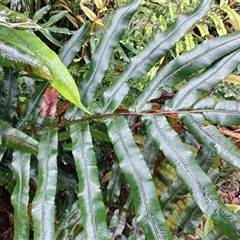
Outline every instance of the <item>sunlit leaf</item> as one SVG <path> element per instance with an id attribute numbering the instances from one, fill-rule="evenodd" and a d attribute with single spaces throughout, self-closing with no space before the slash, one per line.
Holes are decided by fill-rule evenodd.
<path id="1" fill-rule="evenodd" d="M 78 90 L 72 77 L 64 65 L 59 59 L 57 55 L 51 50 L 37 37 L 27 32 L 6 27 L 2 27 L 0 34 L 0 64 L 4 66 L 10 67 L 15 67 L 25 71 L 32 75 L 34 75 L 48 80 L 53 87 L 68 100 L 73 103 L 81 109 L 89 114 L 91 113 L 84 107 L 80 101 L 80 98 Z"/>

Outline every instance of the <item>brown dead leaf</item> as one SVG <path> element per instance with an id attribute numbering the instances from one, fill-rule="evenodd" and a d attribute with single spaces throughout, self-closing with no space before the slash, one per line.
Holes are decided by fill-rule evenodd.
<path id="1" fill-rule="evenodd" d="M 57 105 L 58 99 L 59 94 L 58 91 L 51 87 L 48 87 L 45 92 L 43 97 L 43 101 L 41 107 L 41 112 L 43 117 L 45 118 L 49 116 L 54 116 L 56 112 Z"/>

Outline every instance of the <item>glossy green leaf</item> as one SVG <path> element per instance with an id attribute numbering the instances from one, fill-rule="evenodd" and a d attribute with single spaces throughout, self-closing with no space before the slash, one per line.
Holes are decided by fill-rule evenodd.
<path id="1" fill-rule="evenodd" d="M 239 162 L 240 155 L 240 151 L 234 144 L 231 140 L 227 138 L 214 126 L 212 126 L 204 125 L 205 121 L 205 120 L 201 114 L 195 113 L 193 114 L 188 113 L 184 114 L 181 114 L 180 117 L 181 121 L 185 124 L 190 132 L 199 140 L 206 145 L 214 152 L 217 154 L 227 162 L 232 165 L 238 167 L 236 168 L 240 168 L 240 160 Z"/>
<path id="2" fill-rule="evenodd" d="M 30 168 L 30 164 L 31 154 L 27 153 L 17 150 L 16 149 L 13 153 L 12 167 L 14 176 L 16 183 L 15 187 L 11 196 L 11 202 L 14 209 L 14 240 L 30 239 L 29 238 L 30 223 L 28 214 L 29 194 L 29 190 Z"/>
<path id="3" fill-rule="evenodd" d="M 232 71 L 238 66 L 239 62 L 240 55 L 240 51 L 238 50 L 226 56 L 218 61 L 203 72 L 199 76 L 195 77 L 190 80 L 183 86 L 180 89 L 173 98 L 165 105 L 165 109 L 174 111 L 179 110 L 187 109 L 194 104 L 197 100 L 201 98 L 204 93 L 210 90 Z"/>
<path id="4" fill-rule="evenodd" d="M 41 26 L 40 26 L 30 19 L 28 18 L 24 15 L 18 12 L 13 11 L 6 7 L 7 6 L 0 5 L 0 26 L 4 26 L 8 27 L 17 28 L 31 29 L 40 30 L 41 28 Z M 12 7 L 11 9 L 13 9 Z"/>
<path id="5" fill-rule="evenodd" d="M 115 152 L 118 158 L 120 167 L 124 174 L 131 188 L 132 194 L 134 197 L 134 205 L 138 222 L 142 229 L 145 235 L 149 239 L 172 239 L 164 218 L 161 212 L 160 206 L 155 188 L 150 172 L 142 155 L 133 138 L 131 131 L 128 126 L 126 119 L 123 116 L 118 118 L 110 118 L 106 120 L 108 131 L 109 136 L 114 146 Z"/>
<path id="6" fill-rule="evenodd" d="M 103 199 L 98 176 L 98 170 L 96 165 L 96 161 L 95 154 L 93 148 L 92 140 L 89 129 L 88 123 L 72 123 L 70 126 L 70 131 L 72 142 L 72 152 L 74 157 L 79 184 L 78 185 L 79 190 L 78 194 L 79 204 L 83 221 L 83 225 L 86 239 L 101 239 L 105 240 L 110 239 L 109 236 L 106 221 L 105 207 L 103 203 Z"/>
<path id="7" fill-rule="evenodd" d="M 193 49 L 192 51 L 188 52 L 173 60 L 157 73 L 157 74 L 146 87 L 142 94 L 137 98 L 132 107 L 137 112 L 145 110 L 149 110 L 152 106 L 148 103 L 151 99 L 159 97 L 161 94 L 160 90 L 163 86 L 168 87 L 173 87 L 192 74 L 200 70 L 212 65 L 215 61 L 239 48 L 240 42 L 240 32 L 236 32 L 224 36 L 204 41 L 204 42 Z"/>
<path id="8" fill-rule="evenodd" d="M 38 163 L 38 174 L 37 191 L 32 203 L 32 216 L 34 231 L 34 239 L 38 240 L 43 239 L 54 239 L 55 232 L 55 228 L 54 224 L 55 220 L 55 198 L 57 183 L 57 166 L 58 144 L 58 139 L 57 135 L 58 129 L 46 127 L 42 130 L 41 137 L 39 144 Z"/>
<path id="9" fill-rule="evenodd" d="M 179 177 L 188 189 L 201 210 L 207 214 L 226 235 L 233 239 L 238 239 L 240 236 L 240 224 L 237 217 L 228 209 L 225 206 L 221 201 L 211 180 L 201 169 L 191 151 L 187 149 L 180 139 L 176 132 L 172 129 L 167 120 L 164 116 L 158 115 L 160 116 L 144 117 L 142 118 L 147 127 L 148 130 L 168 160 L 174 168 Z"/>
<path id="10" fill-rule="evenodd" d="M 175 43 L 194 25 L 197 21 L 207 13 L 211 6 L 212 1 L 208 1 L 204 0 L 191 14 L 183 14 L 178 17 L 173 25 L 164 32 L 159 34 L 156 34 L 153 40 L 138 54 L 131 59 L 127 69 L 120 75 L 118 79 L 114 80 L 114 83 L 110 86 L 108 90 L 104 92 L 104 95 L 101 101 L 101 111 L 102 113 L 114 111 L 116 108 L 127 94 L 129 89 L 126 83 L 130 78 L 132 82 L 133 81 L 138 79 L 147 73 Z"/>
<path id="11" fill-rule="evenodd" d="M 4 121 L 11 123 L 13 118 L 15 115 L 17 106 L 19 89 L 18 88 L 18 71 L 17 69 L 7 68 L 3 68 L 4 70 L 4 76 L 1 82 L 0 83 L 0 118 Z"/>
<path id="12" fill-rule="evenodd" d="M 16 67 L 29 73 L 29 74 L 37 76 L 48 80 L 53 87 L 68 100 L 73 103 L 81 109 L 86 112 L 90 114 L 84 107 L 81 103 L 79 93 L 76 85 L 75 84 L 74 80 L 66 68 L 55 53 L 49 48 L 37 37 L 27 32 L 6 27 L 2 27 L 0 34 L 0 65 L 10 67 Z"/>
<path id="13" fill-rule="evenodd" d="M 59 57 L 66 67 L 71 63 L 73 59 L 80 50 L 85 42 L 87 38 L 90 34 L 90 24 L 88 23 L 86 23 L 77 31 L 75 33 L 68 41 L 64 46 L 59 53 Z"/>
<path id="14" fill-rule="evenodd" d="M 11 148 L 21 150 L 24 152 L 27 152 L 36 155 L 38 151 L 38 142 L 34 139 L 22 132 L 14 128 L 13 128 L 4 122 L 5 121 L 0 120 L 0 145 Z"/>
<path id="15" fill-rule="evenodd" d="M 60 59 L 66 67 L 72 62 L 72 60 L 76 54 L 80 49 L 85 41 L 87 36 L 88 36 L 90 25 L 86 24 L 76 32 L 72 37 L 63 47 L 59 54 Z M 25 127 L 26 123 L 36 118 L 40 111 L 41 102 L 43 95 L 45 91 L 48 86 L 48 83 L 49 82 L 45 81 L 39 85 L 37 89 L 34 93 L 32 97 L 28 101 L 24 110 L 24 111 L 21 116 L 16 125 L 16 128 L 21 129 Z"/>
<path id="16" fill-rule="evenodd" d="M 194 110 L 198 110 L 203 112 L 203 115 L 205 119 L 211 123 L 223 126 L 228 126 L 239 125 L 240 121 L 240 103 L 236 101 L 233 101 L 221 99 L 216 99 L 208 97 L 201 100 L 194 105 Z"/>

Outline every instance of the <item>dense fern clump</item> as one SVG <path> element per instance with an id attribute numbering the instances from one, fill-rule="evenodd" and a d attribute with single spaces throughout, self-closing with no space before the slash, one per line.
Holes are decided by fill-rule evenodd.
<path id="1" fill-rule="evenodd" d="M 28 6 L 29 18 L 18 12 L 20 5 L 0 6 L 0 63 L 3 70 L 0 92 L 0 198 L 9 194 L 14 212 L 14 239 L 105 239 L 186 239 L 195 232 L 201 239 L 240 239 L 239 207 L 235 205 L 227 206 L 221 200 L 217 192 L 216 183 L 220 175 L 220 160 L 240 169 L 240 151 L 231 137 L 239 137 L 232 129 L 238 129 L 240 121 L 238 97 L 225 98 L 218 89 L 231 83 L 237 84 L 240 53 L 240 23 L 235 4 L 229 5 L 222 1 L 218 5 L 209 0 L 193 1 L 191 6 L 184 0 L 176 6 L 170 3 L 152 17 L 152 27 L 143 26 L 147 34 L 141 43 L 137 30 L 139 22 L 138 16 L 159 5 L 158 1 L 142 4 L 137 0 L 117 8 L 110 0 L 109 5 L 113 8 L 110 13 L 104 1 L 98 0 L 91 3 L 82 0 L 77 7 L 64 0 L 53 6 Z M 62 33 L 72 35 L 63 39 L 57 37 Z M 49 10 L 54 10 L 55 14 L 48 18 Z M 205 222 L 204 228 L 199 228 L 201 220 Z M 155 27 L 157 19 L 162 25 Z M 63 25 L 55 25 L 59 20 Z M 49 42 L 53 44 L 51 48 L 47 46 Z"/>

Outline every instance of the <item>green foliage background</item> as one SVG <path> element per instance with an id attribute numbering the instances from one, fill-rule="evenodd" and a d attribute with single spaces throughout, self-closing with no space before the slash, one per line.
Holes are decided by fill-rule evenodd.
<path id="1" fill-rule="evenodd" d="M 0 8 L 0 63 L 2 67 L 0 91 L 0 197 L 6 201 L 10 198 L 13 209 L 14 239 L 191 239 L 194 235 L 201 239 L 238 239 L 240 234 L 238 205 L 225 205 L 218 196 L 217 189 L 223 162 L 239 169 L 240 152 L 236 141 L 240 122 L 239 107 L 239 60 L 240 32 L 239 3 L 232 1 L 137 1 L 126 3 L 122 1 L 62 1 L 57 2 L 19 1 L 5 1 Z M 40 110 L 44 93 L 50 83 L 61 94 L 55 115 L 43 118 Z"/>

